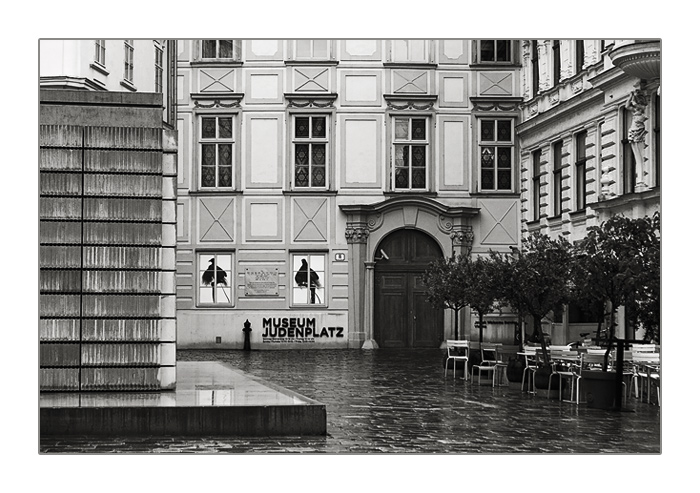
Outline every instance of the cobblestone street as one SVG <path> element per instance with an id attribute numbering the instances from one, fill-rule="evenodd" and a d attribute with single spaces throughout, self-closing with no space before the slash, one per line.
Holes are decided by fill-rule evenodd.
<path id="1" fill-rule="evenodd" d="M 472 385 L 460 379 L 444 378 L 441 366 L 443 352 L 438 350 L 371 350 L 306 351 L 178 351 L 178 361 L 222 361 L 236 368 L 324 403 L 327 407 L 327 437 L 200 437 L 49 437 L 41 440 L 40 451 L 44 453 L 103 453 L 118 452 L 141 453 L 391 453 L 660 453 L 660 408 L 631 398 L 630 407 L 634 412 L 613 413 L 546 398 L 543 390 L 536 396 L 520 393 L 519 386 L 497 387 Z"/>

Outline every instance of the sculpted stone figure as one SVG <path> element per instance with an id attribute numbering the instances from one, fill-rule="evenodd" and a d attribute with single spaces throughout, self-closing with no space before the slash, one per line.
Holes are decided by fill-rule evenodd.
<path id="1" fill-rule="evenodd" d="M 637 89 L 631 93 L 625 105 L 625 108 L 633 112 L 633 120 L 628 132 L 628 139 L 632 142 L 643 142 L 647 131 L 646 132 L 645 122 L 647 118 L 645 115 L 645 110 L 648 103 L 646 96 L 638 89 Z"/>

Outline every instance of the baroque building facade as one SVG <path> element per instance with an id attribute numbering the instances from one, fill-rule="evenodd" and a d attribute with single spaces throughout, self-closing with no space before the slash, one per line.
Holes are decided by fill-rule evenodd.
<path id="1" fill-rule="evenodd" d="M 516 129 L 520 143 L 521 191 L 521 232 L 523 236 L 536 232 L 552 236 L 564 236 L 573 243 L 584 237 L 589 227 L 598 225 L 616 214 L 637 218 L 651 215 L 660 210 L 661 186 L 661 127 L 660 42 L 656 40 L 548 40 L 522 40 L 521 90 L 523 97 L 521 121 Z M 554 344 L 578 340 L 581 333 L 595 333 L 597 324 L 573 303 L 552 318 L 550 330 Z M 630 328 L 625 332 L 624 307 L 618 314 L 620 336 L 635 337 Z"/>
<path id="2" fill-rule="evenodd" d="M 179 348 L 243 348 L 247 334 L 253 349 L 300 348 L 439 347 L 452 333 L 451 315 L 428 305 L 421 274 L 430 261 L 457 253 L 485 254 L 490 249 L 506 251 L 518 243 L 521 228 L 519 150 L 515 129 L 520 122 L 521 84 L 521 42 L 513 40 L 211 40 L 178 40 L 177 127 L 179 138 L 177 199 L 177 315 Z M 497 340 L 512 338 L 515 321 L 510 315 L 493 314 L 489 334 Z M 475 330 L 469 313 L 462 316 L 460 332 L 468 337 Z"/>

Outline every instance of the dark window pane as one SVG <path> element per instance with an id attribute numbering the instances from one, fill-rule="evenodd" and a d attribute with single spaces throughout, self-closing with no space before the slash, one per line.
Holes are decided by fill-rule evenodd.
<path id="1" fill-rule="evenodd" d="M 481 151 L 481 164 L 482 168 L 494 168 L 494 157 L 495 147 L 483 147 Z"/>
<path id="2" fill-rule="evenodd" d="M 508 147 L 503 147 L 501 148 L 497 148 L 498 160 L 498 169 L 505 168 L 510 169 L 511 165 L 511 149 Z"/>
<path id="3" fill-rule="evenodd" d="M 494 169 L 486 169 L 482 168 L 481 173 L 481 185 L 482 189 L 489 190 L 494 189 Z"/>
<path id="4" fill-rule="evenodd" d="M 202 118 L 202 138 L 216 138 L 216 118 Z"/>
<path id="5" fill-rule="evenodd" d="M 312 186 L 317 187 L 321 187 L 325 186 L 325 166 L 312 166 Z"/>
<path id="6" fill-rule="evenodd" d="M 481 61 L 495 61 L 494 54 L 495 51 L 494 46 L 494 40 L 482 40 L 480 43 L 480 47 Z"/>
<path id="7" fill-rule="evenodd" d="M 202 40 L 202 58 L 216 58 L 216 40 Z"/>
<path id="8" fill-rule="evenodd" d="M 425 188 L 426 183 L 425 178 L 425 168 L 414 168 L 412 171 L 412 188 Z"/>
<path id="9" fill-rule="evenodd" d="M 398 189 L 408 188 L 408 168 L 397 168 L 396 171 L 395 187 Z"/>
<path id="10" fill-rule="evenodd" d="M 425 146 L 412 146 L 412 167 L 420 167 L 424 168 L 426 166 L 425 153 Z"/>
<path id="11" fill-rule="evenodd" d="M 229 144 L 218 144 L 219 156 L 219 166 L 232 166 L 232 146 Z"/>
<path id="12" fill-rule="evenodd" d="M 202 166 L 201 171 L 202 171 L 202 175 L 201 179 L 203 187 L 215 187 L 215 166 Z"/>
<path id="13" fill-rule="evenodd" d="M 216 166 L 216 150 L 214 144 L 202 144 L 202 166 Z"/>
<path id="14" fill-rule="evenodd" d="M 497 61 L 505 62 L 510 61 L 510 46 L 511 42 L 506 40 L 500 40 L 496 42 L 497 49 L 496 58 Z"/>
<path id="15" fill-rule="evenodd" d="M 426 136 L 426 119 L 413 119 L 412 122 L 412 137 L 411 135 L 412 140 L 425 140 Z"/>
<path id="16" fill-rule="evenodd" d="M 508 120 L 500 120 L 497 122 L 498 134 L 498 141 L 502 141 L 511 142 L 511 122 Z"/>
<path id="17" fill-rule="evenodd" d="M 231 187 L 232 183 L 232 166 L 221 166 L 219 169 L 219 187 Z"/>
<path id="18" fill-rule="evenodd" d="M 576 148 L 577 155 L 577 161 L 584 160 L 586 159 L 586 132 L 582 132 L 576 135 L 577 150 Z"/>
<path id="19" fill-rule="evenodd" d="M 312 163 L 315 165 L 325 165 L 326 159 L 326 148 L 325 144 L 313 144 L 312 147 Z"/>
<path id="20" fill-rule="evenodd" d="M 511 190 L 511 173 L 509 169 L 498 169 L 498 190 Z"/>
<path id="21" fill-rule="evenodd" d="M 402 167 L 408 165 L 408 153 L 409 147 L 405 145 L 396 145 L 395 148 L 395 156 L 396 164 L 395 162 L 396 167 Z"/>
<path id="22" fill-rule="evenodd" d="M 295 138 L 309 138 L 309 117 L 295 117 Z"/>
<path id="23" fill-rule="evenodd" d="M 295 144 L 295 164 L 300 165 L 308 165 L 309 163 L 308 144 Z"/>
<path id="24" fill-rule="evenodd" d="M 295 186 L 304 187 L 308 186 L 309 181 L 308 168 L 307 166 L 297 166 L 295 169 Z"/>
<path id="25" fill-rule="evenodd" d="M 491 120 L 482 120 L 481 125 L 481 141 L 494 141 L 495 121 Z"/>
<path id="26" fill-rule="evenodd" d="M 325 117 L 312 117 L 312 137 L 317 138 L 325 138 L 326 134 L 326 121 Z"/>
<path id="27" fill-rule="evenodd" d="M 220 45 L 219 46 L 220 51 L 219 52 L 219 58 L 233 58 L 233 40 L 219 40 Z"/>
<path id="28" fill-rule="evenodd" d="M 232 138 L 232 118 L 225 118 L 223 117 L 218 119 L 219 121 L 219 138 Z"/>

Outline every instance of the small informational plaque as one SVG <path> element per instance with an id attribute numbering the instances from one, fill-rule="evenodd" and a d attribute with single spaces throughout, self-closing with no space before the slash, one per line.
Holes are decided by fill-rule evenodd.
<path id="1" fill-rule="evenodd" d="M 245 296 L 279 296 L 279 268 L 257 267 L 245 267 Z"/>

